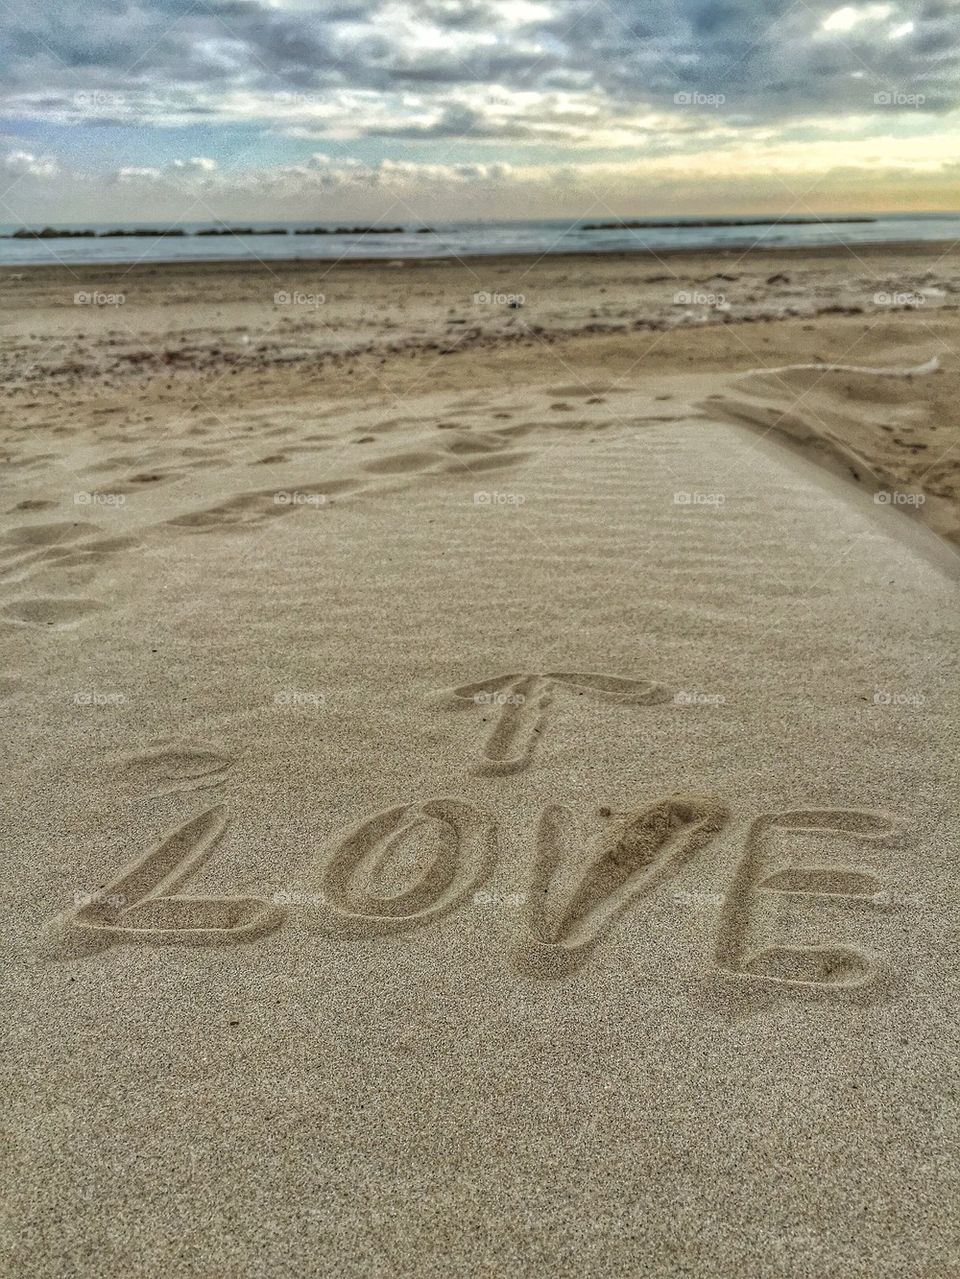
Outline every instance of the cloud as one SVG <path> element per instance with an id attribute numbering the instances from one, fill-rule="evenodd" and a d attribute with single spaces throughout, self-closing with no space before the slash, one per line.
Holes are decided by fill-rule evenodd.
<path id="1" fill-rule="evenodd" d="M 20 138 L 47 128 L 76 131 L 41 149 L 82 155 L 122 187 L 177 186 L 233 201 L 242 193 L 352 191 L 460 190 L 474 182 L 520 187 L 519 173 L 534 174 L 553 192 L 585 165 L 613 155 L 641 175 L 659 172 L 659 162 L 685 163 L 708 147 L 712 157 L 703 174 L 722 174 L 725 155 L 751 146 L 773 174 L 796 164 L 811 171 L 797 151 L 831 133 L 840 156 L 845 142 L 861 141 L 868 149 L 889 136 L 909 170 L 916 140 L 923 154 L 921 119 L 943 155 L 949 154 L 960 115 L 960 30 L 953 0 L 646 0 L 203 0 L 5 0 L 4 39 L 0 47 L 0 116 Z M 274 144 L 277 160 L 233 173 L 227 155 L 252 150 L 261 158 Z M 23 176 L 53 176 L 57 160 L 24 151 Z M 190 128 L 192 140 L 181 149 L 211 153 L 170 162 L 171 131 Z M 365 156 L 319 163 L 304 154 L 313 146 Z M 110 161 L 111 136 L 120 125 L 129 150 Z M 827 148 L 812 148 L 823 173 L 836 171 Z"/>
<path id="2" fill-rule="evenodd" d="M 668 152 L 639 159 L 593 161 L 562 166 L 474 162 L 446 163 L 385 159 L 374 162 L 316 152 L 301 164 L 214 171 L 198 168 L 190 162 L 175 161 L 164 169 L 152 167 L 120 169 L 115 176 L 122 182 L 167 183 L 172 191 L 189 193 L 196 182 L 208 194 L 232 197 L 243 191 L 303 193 L 352 189 L 397 193 L 406 200 L 423 199 L 439 189 L 474 187 L 531 188 L 549 181 L 603 198 L 604 191 L 636 188 L 644 182 L 694 180 L 706 186 L 725 176 L 757 178 L 772 174 L 789 194 L 791 184 L 798 184 L 793 196 L 808 188 L 810 176 L 820 171 L 869 174 L 877 168 L 952 176 L 957 163 L 947 161 L 934 139 L 899 139 L 892 135 L 838 141 L 827 128 L 814 137 L 743 141 L 732 134 L 720 150 L 704 137 L 680 159 Z"/>
<path id="3" fill-rule="evenodd" d="M 50 157 L 41 156 L 22 150 L 14 150 L 7 155 L 3 161 L 3 166 L 6 171 L 16 175 L 43 178 L 51 178 L 57 176 L 59 171 L 57 163 Z"/>
<path id="4" fill-rule="evenodd" d="M 131 166 L 118 169 L 113 176 L 114 180 L 122 184 L 141 183 L 152 183 L 177 180 L 199 175 L 208 175 L 214 173 L 218 167 L 215 161 L 206 157 L 192 157 L 188 159 L 175 159 L 163 168 L 152 166 Z"/>
<path id="5" fill-rule="evenodd" d="M 215 171 L 218 167 L 216 161 L 207 157 L 192 157 L 187 160 L 174 159 L 170 167 L 175 171 L 196 172 L 207 173 Z"/>
<path id="6" fill-rule="evenodd" d="M 315 153 L 303 164 L 250 169 L 219 173 L 212 161 L 203 162 L 198 157 L 188 161 L 175 160 L 163 169 L 150 166 L 121 168 L 113 175 L 116 182 L 126 185 L 167 183 L 173 191 L 190 192 L 190 179 L 204 179 L 203 186 L 206 193 L 232 196 L 244 190 L 298 190 L 303 192 L 340 189 L 345 187 L 405 191 L 411 196 L 430 187 L 497 182 L 511 178 L 513 167 L 502 163 L 462 163 L 458 164 L 424 163 L 386 159 L 371 163 L 352 157 L 333 158 L 323 153 Z"/>
<path id="7" fill-rule="evenodd" d="M 162 180 L 163 174 L 160 169 L 153 167 L 131 167 L 120 168 L 115 175 L 115 179 L 121 183 L 154 182 Z"/>
<path id="8" fill-rule="evenodd" d="M 162 220 L 170 224 L 208 220 L 355 221 L 437 225 L 445 221 L 544 216 L 577 220 L 586 217 L 731 212 L 790 212 L 797 214 L 905 206 L 920 196 L 927 208 L 954 206 L 958 163 L 947 159 L 938 139 L 925 131 L 904 139 L 892 133 L 854 139 L 799 128 L 789 140 L 773 129 L 766 140 L 755 134 L 747 141 L 732 131 L 718 148 L 710 137 L 698 136 L 682 157 L 666 149 L 638 159 L 601 159 L 569 163 L 425 162 L 385 158 L 377 161 L 317 152 L 300 163 L 208 169 L 183 161 L 160 166 L 124 166 L 108 184 L 88 173 L 64 171 L 56 184 L 41 184 L 52 192 L 10 212 L 21 221 L 63 221 L 65 206 L 75 211 L 74 221 Z"/>
<path id="9" fill-rule="evenodd" d="M 848 5 L 833 11 L 824 18 L 820 28 L 825 31 L 848 32 L 863 21 L 876 21 L 886 19 L 893 11 L 893 5 L 886 3 L 872 3 L 859 6 Z"/>
<path id="10" fill-rule="evenodd" d="M 310 97 L 317 106 L 350 92 L 370 95 L 383 116 L 407 93 L 423 96 L 422 120 L 384 128 L 383 137 L 541 139 L 543 123 L 536 113 L 498 125 L 460 99 L 469 88 L 542 95 L 571 90 L 589 96 L 602 118 L 658 106 L 680 91 L 722 92 L 750 122 L 780 120 L 800 110 L 828 115 L 861 104 L 852 73 L 860 69 L 875 88 L 893 85 L 905 92 L 922 76 L 926 77 L 928 113 L 957 107 L 960 30 L 953 7 L 944 0 L 920 0 L 908 10 L 900 2 L 836 5 L 835 0 L 765 0 L 673 0 L 630 0 L 586 5 L 580 0 L 368 0 L 310 6 L 262 0 L 224 0 L 196 7 L 185 0 L 49 0 L 10 0 L 5 14 L 5 110 L 34 118 L 76 122 L 117 118 L 157 124 L 237 117 L 237 97 L 247 96 L 250 120 L 310 127 Z"/>

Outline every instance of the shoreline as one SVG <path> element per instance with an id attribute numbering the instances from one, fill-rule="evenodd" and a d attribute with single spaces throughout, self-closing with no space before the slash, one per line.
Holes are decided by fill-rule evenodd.
<path id="1" fill-rule="evenodd" d="M 941 256 L 954 250 L 960 243 L 960 235 L 957 240 L 925 241 L 916 240 L 809 246 L 799 245 L 765 245 L 644 249 L 593 250 L 430 255 L 400 257 L 354 257 L 324 258 L 292 256 L 288 258 L 267 259 L 254 256 L 241 258 L 222 257 L 155 260 L 22 263 L 4 262 L 0 253 L 0 280 L 3 272 L 74 272 L 99 269 L 157 271 L 194 270 L 198 268 L 222 268 L 230 271 L 287 270 L 315 264 L 340 269 L 398 268 L 396 264 L 412 268 L 462 264 L 511 265 L 536 264 L 548 260 L 557 263 L 600 260 L 655 261 L 659 259 L 687 259 L 729 257 L 783 256 L 828 260 L 845 256 L 877 257 L 886 254 L 909 256 Z"/>

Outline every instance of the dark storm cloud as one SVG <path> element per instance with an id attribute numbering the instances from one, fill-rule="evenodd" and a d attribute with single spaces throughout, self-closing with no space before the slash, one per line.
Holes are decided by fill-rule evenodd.
<path id="1" fill-rule="evenodd" d="M 822 20 L 841 5 L 833 0 L 609 0 L 545 0 L 542 5 L 511 8 L 494 0 L 411 0 L 403 7 L 384 0 L 334 0 L 311 9 L 274 7 L 245 0 L 10 0 L 0 41 L 0 64 L 7 93 L 65 95 L 95 84 L 119 91 L 148 90 L 153 94 L 244 89 L 253 92 L 364 90 L 386 94 L 414 90 L 433 96 L 441 113 L 440 123 L 387 128 L 391 136 L 428 137 L 453 132 L 479 138 L 533 136 L 535 120 L 494 127 L 477 114 L 465 119 L 466 129 L 446 129 L 462 108 L 444 96 L 477 84 L 541 91 L 565 87 L 597 95 L 610 115 L 666 104 L 677 92 L 723 93 L 729 110 L 756 124 L 838 112 L 870 113 L 877 90 L 923 85 L 926 111 L 955 106 L 960 29 L 951 0 L 925 0 L 911 7 L 892 3 L 887 17 L 876 3 L 861 6 L 868 15 L 847 30 L 823 31 Z M 891 39 L 891 30 L 910 20 L 914 30 Z"/>
<path id="2" fill-rule="evenodd" d="M 823 31 L 822 21 L 842 6 L 842 0 L 811 0 L 799 5 L 787 0 L 676 0 L 670 5 L 635 0 L 631 3 L 599 4 L 581 17 L 561 5 L 547 28 L 552 39 L 564 48 L 563 65 L 586 71 L 613 98 L 641 98 L 650 91 L 666 94 L 690 89 L 725 93 L 728 102 L 760 122 L 800 113 L 808 115 L 845 110 L 863 112 L 876 90 L 895 85 L 902 90 L 931 71 L 929 53 L 950 51 L 949 63 L 938 67 L 942 80 L 940 96 L 928 98 L 928 108 L 945 108 L 956 103 L 956 71 L 960 49 L 960 24 L 945 17 L 944 6 L 933 0 L 922 9 L 891 4 L 889 17 L 881 17 L 879 5 L 862 5 L 867 15 L 848 31 Z M 915 31 L 898 39 L 889 38 L 897 24 L 913 20 Z"/>

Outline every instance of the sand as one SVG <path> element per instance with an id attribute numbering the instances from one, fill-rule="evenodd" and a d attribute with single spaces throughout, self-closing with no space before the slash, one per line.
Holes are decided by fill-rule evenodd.
<path id="1" fill-rule="evenodd" d="M 957 559 L 922 504 L 875 501 L 893 457 L 922 494 L 913 459 L 873 448 L 877 404 L 907 440 L 942 432 L 946 482 L 956 314 L 779 318 L 759 328 L 733 323 L 609 334 L 474 345 L 452 360 L 418 346 L 330 365 L 317 351 L 295 362 L 112 368 L 107 333 L 60 334 L 80 370 L 9 382 L 1 531 L 6 771 L 4 910 L 5 1273 L 13 1275 L 609 1275 L 947 1279 L 960 1273 L 956 1127 Z M 37 271 L 21 282 L 36 309 L 5 312 L 4 329 L 42 335 L 59 322 L 51 279 Z M 124 342 L 151 342 L 173 282 L 155 272 L 150 316 L 123 310 Z M 870 465 L 859 485 L 816 462 L 855 446 Z M 825 414 L 836 441 L 784 445 Z M 758 415 L 782 394 L 795 426 L 783 432 Z M 871 367 L 867 373 L 791 370 L 809 362 Z M 423 312 L 449 305 L 441 267 Z M 889 376 L 939 357 L 937 371 Z M 820 396 L 802 420 L 796 392 Z"/>

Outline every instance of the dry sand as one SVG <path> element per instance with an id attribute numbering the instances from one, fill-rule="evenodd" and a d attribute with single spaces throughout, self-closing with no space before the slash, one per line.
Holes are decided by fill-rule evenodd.
<path id="1" fill-rule="evenodd" d="M 956 484 L 956 313 L 945 286 L 937 307 L 742 324 L 719 321 L 613 333 L 524 334 L 501 345 L 482 332 L 451 359 L 420 342 L 396 351 L 371 318 L 371 351 L 325 360 L 329 316 L 294 361 L 274 359 L 247 318 L 249 364 L 226 358 L 241 299 L 188 342 L 177 275 L 138 268 L 147 305 L 113 310 L 125 350 L 207 349 L 212 356 L 114 363 L 101 308 L 81 334 L 57 272 L 17 280 L 2 324 L 23 335 L 18 376 L 9 378 L 1 511 L 6 773 L 4 1273 L 17 1276 L 598 1275 L 949 1279 L 960 1273 L 956 1122 L 958 649 L 955 552 L 907 512 L 948 533 L 956 529 L 956 503 L 876 501 L 873 491 L 939 497 Z M 418 313 L 431 334 L 463 267 L 434 267 Z M 623 289 L 651 263 L 592 263 L 583 287 Z M 346 268 L 374 294 L 422 277 L 410 269 Z M 863 470 L 860 488 L 782 445 L 792 435 L 819 456 Z M 822 255 L 788 268 L 851 277 L 850 260 Z M 783 368 L 802 363 L 872 367 L 871 373 Z M 955 257 L 935 265 L 944 284 L 959 278 Z M 870 260 L 888 279 L 906 258 Z M 197 285 L 227 289 L 213 266 Z M 571 274 L 578 262 L 526 267 Z"/>

